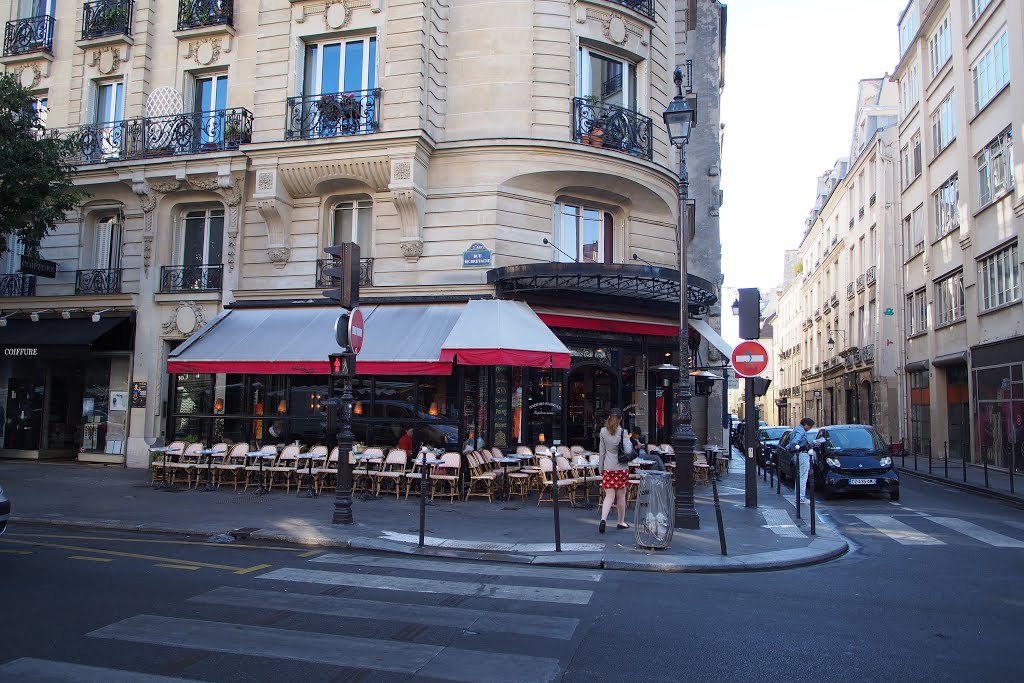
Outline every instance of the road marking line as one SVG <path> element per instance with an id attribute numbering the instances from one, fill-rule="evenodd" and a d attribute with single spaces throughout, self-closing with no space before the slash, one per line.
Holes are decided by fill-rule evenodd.
<path id="1" fill-rule="evenodd" d="M 319 550 L 313 550 L 298 554 L 298 557 L 302 558 L 306 558 L 315 556 L 323 552 Z"/>
<path id="2" fill-rule="evenodd" d="M 806 534 L 799 529 L 786 510 L 770 508 L 765 508 L 760 511 L 766 522 L 766 526 L 777 535 L 782 537 L 797 538 L 806 538 Z"/>
<path id="3" fill-rule="evenodd" d="M 341 635 L 199 620 L 143 615 L 138 615 L 88 633 L 93 637 L 235 655 L 283 659 L 314 664 L 392 672 L 412 676 L 471 682 L 484 680 L 496 683 L 521 683 L 555 680 L 559 672 L 558 660 L 544 657 L 487 652 L 408 642 L 364 638 Z"/>
<path id="4" fill-rule="evenodd" d="M 233 573 L 241 575 L 247 574 L 263 569 L 269 568 L 273 565 L 267 564 L 260 564 L 248 568 L 238 569 Z"/>
<path id="5" fill-rule="evenodd" d="M 160 562 L 177 563 L 186 563 L 208 568 L 225 570 L 235 572 L 246 569 L 241 567 L 209 563 L 197 562 L 182 559 L 132 553 L 78 546 L 18 540 L 14 539 L 0 538 L 0 542 L 4 542 L 82 552 L 103 554 L 126 558 Z"/>
<path id="6" fill-rule="evenodd" d="M 164 544 L 171 545 L 188 545 L 234 549 L 271 550 L 296 553 L 305 552 L 300 548 L 294 548 L 275 546 L 266 546 L 250 544 L 230 543 L 231 544 L 195 541 L 115 537 L 103 537 L 61 534 L 37 533 L 33 534 L 8 532 L 4 537 L 14 537 L 40 539 L 55 539 L 89 541 L 108 541 L 132 543 Z M 318 550 L 309 552 L 323 552 Z"/>
<path id="7" fill-rule="evenodd" d="M 48 660 L 29 658 L 20 658 L 0 666 L 0 678 L 7 680 L 32 681 L 82 681 L 110 683 L 189 683 L 193 679 L 183 679 L 98 667 Z"/>
<path id="8" fill-rule="evenodd" d="M 966 535 L 979 541 L 997 547 L 1024 548 L 1024 542 L 1012 538 L 986 529 L 970 522 L 956 518 L 936 517 L 929 517 L 931 521 Z"/>
<path id="9" fill-rule="evenodd" d="M 509 586 L 494 584 L 447 581 L 406 577 L 383 576 L 288 568 L 284 568 L 263 574 L 256 578 L 328 585 L 343 585 L 383 590 L 446 594 L 499 599 L 574 604 L 588 604 L 594 591 L 585 590 L 550 588 L 530 586 Z"/>
<path id="10" fill-rule="evenodd" d="M 164 563 L 156 563 L 152 566 L 158 567 L 169 568 L 184 570 L 197 570 L 201 569 L 201 567 L 193 565 L 176 564 Z"/>
<path id="11" fill-rule="evenodd" d="M 0 553 L 7 554 L 26 555 L 30 555 L 34 553 L 32 551 L 11 549 L 0 549 Z"/>
<path id="12" fill-rule="evenodd" d="M 98 562 L 111 562 L 114 561 L 110 558 L 100 558 L 87 556 L 75 555 L 71 555 L 69 559 Z"/>
<path id="13" fill-rule="evenodd" d="M 316 563 L 326 563 L 391 568 L 444 573 L 459 573 L 475 575 L 508 576 L 577 581 L 598 582 L 602 580 L 602 572 L 561 568 L 547 568 L 513 565 L 485 565 L 481 563 L 453 562 L 395 557 L 381 557 L 366 555 L 354 555 L 329 553 L 308 561 Z"/>
<path id="14" fill-rule="evenodd" d="M 917 530 L 887 515 L 854 515 L 883 534 L 903 545 L 945 545 L 944 542 Z"/>
<path id="15" fill-rule="evenodd" d="M 1019 529 L 1024 530 L 1024 522 L 1008 520 L 1000 520 L 1005 524 L 1012 526 Z"/>
<path id="16" fill-rule="evenodd" d="M 580 622 L 576 618 L 502 612 L 498 611 L 398 603 L 333 596 L 296 593 L 285 593 L 223 586 L 187 600 L 198 603 L 222 605 L 357 619 L 419 624 L 490 633 L 511 633 L 570 641 Z"/>

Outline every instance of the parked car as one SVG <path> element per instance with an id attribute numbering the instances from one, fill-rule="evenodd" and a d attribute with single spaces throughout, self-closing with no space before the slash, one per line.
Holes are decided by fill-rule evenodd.
<path id="1" fill-rule="evenodd" d="M 840 493 L 859 492 L 886 493 L 894 502 L 900 498 L 899 477 L 889 451 L 889 446 L 871 426 L 854 424 L 821 427 L 811 441 L 822 440 L 822 445 L 817 450 L 815 487 L 825 498 Z M 787 448 L 790 434 L 786 433 L 774 451 L 780 465 L 780 475 L 795 481 L 797 473 L 795 460 Z"/>
<path id="2" fill-rule="evenodd" d="M 763 468 L 768 466 L 773 462 L 772 457 L 783 435 L 792 428 L 788 426 L 774 427 L 776 426 L 763 426 L 759 428 L 758 437 L 758 443 L 756 455 L 758 465 Z"/>
<path id="3" fill-rule="evenodd" d="M 6 528 L 10 513 L 11 507 L 10 501 L 1 484 L 0 486 L 0 535 L 2 535 Z"/>

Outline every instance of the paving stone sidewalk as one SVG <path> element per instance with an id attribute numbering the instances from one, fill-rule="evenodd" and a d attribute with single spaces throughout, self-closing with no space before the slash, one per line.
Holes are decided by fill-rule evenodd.
<path id="1" fill-rule="evenodd" d="M 12 501 L 11 525 L 40 525 L 158 532 L 207 537 L 219 534 L 243 534 L 251 539 L 390 552 L 525 563 L 660 571 L 709 572 L 779 569 L 814 564 L 841 556 L 848 548 L 846 541 L 819 518 L 816 537 L 810 535 L 809 525 L 796 523 L 791 489 L 784 488 L 782 498 L 759 479 L 758 508 L 744 508 L 742 460 L 734 453 L 732 470 L 718 483 L 728 554 L 721 556 L 711 486 L 696 486 L 696 506 L 701 522 L 699 530 L 675 530 L 669 550 L 645 550 L 635 546 L 633 529 L 619 530 L 611 523 L 606 534 L 598 534 L 599 510 L 559 506 L 562 552 L 555 552 L 552 504 L 537 505 L 535 500 L 490 503 L 482 499 L 453 503 L 439 499 L 426 508 L 425 547 L 418 547 L 419 502 L 417 498 L 353 502 L 353 525 L 332 525 L 333 494 L 313 499 L 278 491 L 262 497 L 225 487 L 208 493 L 198 490 L 160 491 L 149 486 L 147 472 L 118 467 L 74 464 L 0 461 L 0 480 Z M 633 506 L 626 520 L 633 525 Z"/>

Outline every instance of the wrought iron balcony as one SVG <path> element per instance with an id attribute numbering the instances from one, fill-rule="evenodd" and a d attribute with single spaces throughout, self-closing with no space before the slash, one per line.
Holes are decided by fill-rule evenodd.
<path id="1" fill-rule="evenodd" d="M 178 20 L 177 29 L 182 30 L 210 26 L 222 25 L 233 26 L 233 0 L 179 0 Z"/>
<path id="2" fill-rule="evenodd" d="M 801 387 L 795 385 L 792 389 L 792 395 L 795 396 L 800 396 L 801 394 Z"/>
<path id="3" fill-rule="evenodd" d="M 76 280 L 75 293 L 79 295 L 87 295 L 120 294 L 123 269 L 90 269 L 76 271 Z"/>
<path id="4" fill-rule="evenodd" d="M 652 20 L 655 20 L 654 0 L 613 0 L 611 1 L 629 8 L 638 13 Z"/>
<path id="5" fill-rule="evenodd" d="M 330 266 L 335 259 L 318 259 L 316 263 L 316 287 L 323 288 L 338 286 L 336 279 L 330 277 L 325 274 L 325 269 Z M 373 258 L 360 259 L 360 265 L 359 284 L 362 286 L 372 286 Z"/>
<path id="6" fill-rule="evenodd" d="M 816 308 L 814 312 L 813 316 L 815 320 L 819 320 L 822 318 L 822 314 L 821 310 Z"/>
<path id="7" fill-rule="evenodd" d="M 839 303 L 839 299 L 838 292 L 834 292 L 831 294 L 830 301 L 832 307 L 838 307 Z"/>
<path id="8" fill-rule="evenodd" d="M 83 22 L 81 36 L 83 40 L 114 35 L 121 35 L 130 36 L 131 32 L 133 13 L 133 0 L 97 0 L 85 3 L 83 11 Z"/>
<path id="9" fill-rule="evenodd" d="M 865 287 L 865 275 L 861 274 L 856 279 L 856 287 L 858 292 L 864 291 Z"/>
<path id="10" fill-rule="evenodd" d="M 872 193 L 870 196 L 869 201 L 869 206 L 872 206 L 876 203 L 877 199 L 876 193 Z"/>
<path id="11" fill-rule="evenodd" d="M 865 363 L 872 362 L 874 358 L 874 344 L 869 344 L 862 347 L 861 352 L 861 360 Z"/>
<path id="12" fill-rule="evenodd" d="M 652 120 L 648 117 L 618 106 L 596 104 L 590 98 L 573 98 L 573 141 L 579 143 L 622 152 L 647 160 L 652 159 L 653 152 L 652 141 Z"/>
<path id="13" fill-rule="evenodd" d="M 831 308 L 831 302 L 827 299 L 825 299 L 822 305 L 822 310 L 824 314 L 828 314 Z"/>
<path id="14" fill-rule="evenodd" d="M 868 286 L 872 286 L 876 284 L 877 268 L 876 266 L 870 266 L 866 272 L 866 282 Z"/>
<path id="15" fill-rule="evenodd" d="M 0 297 L 26 297 L 35 295 L 35 276 L 22 273 L 16 273 L 12 274 L 4 274 L 0 275 Z"/>
<path id="16" fill-rule="evenodd" d="M 855 285 L 853 282 L 849 282 L 847 288 L 847 299 L 853 299 L 855 295 Z"/>
<path id="17" fill-rule="evenodd" d="M 855 220 L 852 216 L 849 222 L 849 227 L 851 228 L 854 226 Z"/>
<path id="18" fill-rule="evenodd" d="M 865 214 L 865 209 L 863 206 L 859 208 L 858 213 L 858 218 L 862 220 Z"/>
<path id="19" fill-rule="evenodd" d="M 379 132 L 379 101 L 381 89 L 376 89 L 293 97 L 287 99 L 285 139 L 312 139 L 374 133 Z"/>
<path id="20" fill-rule="evenodd" d="M 77 154 L 71 160 L 78 165 L 87 164 L 202 153 L 236 149 L 251 139 L 253 115 L 243 107 L 205 112 L 188 113 L 159 117 L 150 117 L 87 125 L 74 129 L 57 132 L 56 135 L 72 137 L 76 142 Z"/>
<path id="21" fill-rule="evenodd" d="M 223 264 L 209 265 L 203 265 L 187 265 L 165 266 L 161 268 L 160 291 L 165 293 L 172 292 L 197 291 L 221 291 L 223 283 Z"/>
<path id="22" fill-rule="evenodd" d="M 53 44 L 55 21 L 54 17 L 46 15 L 38 16 L 8 21 L 6 25 L 3 56 L 10 56 L 44 51 L 53 54 Z"/>

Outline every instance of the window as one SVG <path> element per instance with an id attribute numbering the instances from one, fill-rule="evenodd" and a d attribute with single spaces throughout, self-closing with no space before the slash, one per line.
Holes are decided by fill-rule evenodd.
<path id="1" fill-rule="evenodd" d="M 954 174 L 951 178 L 944 183 L 940 188 L 933 193 L 933 198 L 935 221 L 935 237 L 939 238 L 958 228 L 959 224 L 958 202 L 959 198 L 958 191 L 958 175 Z"/>
<path id="2" fill-rule="evenodd" d="M 573 261 L 585 263 L 612 263 L 612 218 L 610 213 L 597 209 L 564 203 L 559 205 L 558 222 L 556 229 L 556 243 L 565 255 L 556 250 L 555 255 L 557 261 Z"/>
<path id="3" fill-rule="evenodd" d="M 47 126 L 47 122 L 49 110 L 48 105 L 48 98 L 45 94 L 39 96 L 33 97 L 32 103 L 32 107 L 38 118 L 39 124 L 45 128 Z"/>
<path id="4" fill-rule="evenodd" d="M 915 7 L 911 7 L 902 19 L 899 28 L 899 32 L 900 36 L 899 40 L 901 57 L 908 50 L 917 32 L 918 26 L 918 19 Z"/>
<path id="5" fill-rule="evenodd" d="M 985 9 L 993 0 L 970 0 L 971 12 L 971 21 L 975 22 Z"/>
<path id="6" fill-rule="evenodd" d="M 31 18 L 39 16 L 55 16 L 55 0 L 20 0 L 20 18 Z"/>
<path id="7" fill-rule="evenodd" d="M 869 231 L 869 253 L 871 257 L 871 262 L 873 266 L 876 263 L 878 258 L 877 241 L 877 231 L 875 226 L 872 226 Z"/>
<path id="8" fill-rule="evenodd" d="M 929 52 L 930 78 L 934 78 L 951 57 L 951 43 L 950 16 L 947 14 L 939 23 L 937 29 L 932 35 L 929 41 Z"/>
<path id="9" fill-rule="evenodd" d="M 1008 84 L 1010 79 L 1007 31 L 1005 29 L 983 54 L 971 71 L 974 100 L 974 109 L 975 113 L 979 112 Z"/>
<path id="10" fill-rule="evenodd" d="M 1013 188 L 1013 159 L 1012 130 L 1008 129 L 999 135 L 983 149 L 977 158 L 979 185 L 979 195 L 980 207 L 984 207 L 995 199 Z"/>
<path id="11" fill-rule="evenodd" d="M 919 67 L 915 64 L 909 67 L 904 77 L 900 82 L 900 92 L 901 112 L 902 116 L 906 116 L 919 101 L 920 95 Z"/>
<path id="12" fill-rule="evenodd" d="M 912 248 L 911 255 L 915 255 L 924 251 L 924 223 L 923 204 L 915 208 L 912 215 L 911 239 L 908 243 Z"/>
<path id="13" fill-rule="evenodd" d="M 25 246 L 20 237 L 16 234 L 9 234 L 7 237 L 7 251 L 3 253 L 0 267 L 2 274 L 15 274 L 20 272 L 21 268 L 21 256 L 25 254 Z"/>
<path id="14" fill-rule="evenodd" d="M 586 47 L 580 47 L 579 54 L 578 85 L 577 89 L 578 97 L 587 98 L 596 106 L 613 105 L 637 112 L 637 102 L 636 67 L 631 63 L 593 51 Z"/>
<path id="15" fill-rule="evenodd" d="M 906 327 L 907 335 L 911 336 L 924 333 L 928 328 L 928 322 L 926 290 L 923 288 L 907 296 L 907 303 L 905 312 L 906 318 Z"/>
<path id="16" fill-rule="evenodd" d="M 189 210 L 185 215 L 179 251 L 180 263 L 186 266 L 220 265 L 222 261 L 222 251 L 224 227 L 224 209 L 219 209 Z"/>
<path id="17" fill-rule="evenodd" d="M 921 135 L 920 130 L 914 133 L 911 139 L 912 156 L 914 179 L 922 174 L 922 150 Z"/>
<path id="18" fill-rule="evenodd" d="M 868 342 L 872 344 L 875 337 L 875 322 L 877 314 L 877 301 L 873 299 L 869 302 L 867 321 L 866 324 L 867 326 Z"/>
<path id="19" fill-rule="evenodd" d="M 98 83 L 95 90 L 97 94 L 94 115 L 100 149 L 104 156 L 116 156 L 120 154 L 121 131 L 120 121 L 123 117 L 124 82 Z"/>
<path id="20" fill-rule="evenodd" d="M 930 405 L 929 374 L 926 370 L 918 372 L 909 372 L 911 419 L 911 442 L 909 450 L 913 453 L 931 455 L 930 426 Z"/>
<path id="21" fill-rule="evenodd" d="M 950 144 L 956 138 L 955 105 L 955 95 L 951 92 L 939 105 L 931 117 L 932 133 L 933 156 L 936 156 Z"/>
<path id="22" fill-rule="evenodd" d="M 936 318 L 936 324 L 941 325 L 953 322 L 964 318 L 965 312 L 965 295 L 962 271 L 951 276 L 935 282 Z"/>
<path id="23" fill-rule="evenodd" d="M 224 111 L 227 107 L 227 93 L 228 79 L 227 75 L 217 75 L 209 77 L 196 79 L 195 84 L 195 93 L 194 112 L 199 113 L 198 129 L 199 144 L 218 144 L 224 141 Z"/>
<path id="24" fill-rule="evenodd" d="M 1007 303 L 1019 300 L 1021 296 L 1020 281 L 1020 264 L 1018 258 L 1018 248 L 1016 243 L 1011 246 L 1003 249 L 979 261 L 979 279 L 982 311 L 987 311 Z"/>
<path id="25" fill-rule="evenodd" d="M 376 89 L 376 37 L 354 39 L 344 42 L 319 43 L 306 46 L 306 50 L 304 95 L 316 95 Z"/>
<path id="26" fill-rule="evenodd" d="M 858 309 L 858 321 L 859 323 L 855 331 L 859 338 L 858 346 L 862 346 L 868 344 L 866 324 L 865 307 L 861 305 Z"/>
<path id="27" fill-rule="evenodd" d="M 123 221 L 119 214 L 100 216 L 96 222 L 93 235 L 93 244 L 92 265 L 95 270 L 115 270 L 120 268 L 120 259 L 121 253 Z"/>
<path id="28" fill-rule="evenodd" d="M 346 242 L 353 242 L 359 245 L 361 258 L 370 258 L 372 243 L 372 200 L 356 200 L 354 201 L 343 201 L 336 204 L 332 212 L 332 245 L 339 245 Z"/>

